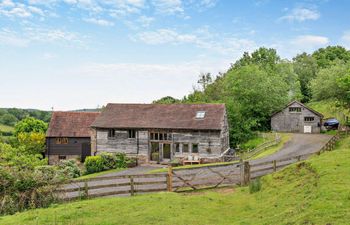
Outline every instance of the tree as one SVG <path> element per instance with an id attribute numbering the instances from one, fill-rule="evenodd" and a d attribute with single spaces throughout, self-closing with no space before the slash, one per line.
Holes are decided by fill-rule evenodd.
<path id="1" fill-rule="evenodd" d="M 276 65 L 276 75 L 282 77 L 285 83 L 287 84 L 288 88 L 288 97 L 289 101 L 302 99 L 301 87 L 300 82 L 298 78 L 298 76 L 295 72 L 293 66 L 293 64 L 286 60 L 285 60 L 280 62 L 280 63 Z"/>
<path id="2" fill-rule="evenodd" d="M 163 97 L 160 99 L 153 101 L 154 104 L 172 104 L 182 102 L 178 99 L 174 98 L 170 96 L 165 96 L 167 97 Z"/>
<path id="3" fill-rule="evenodd" d="M 197 83 L 200 84 L 202 90 L 205 90 L 208 85 L 212 83 L 212 78 L 210 73 L 201 73 L 199 76 L 199 81 L 198 79 Z"/>
<path id="4" fill-rule="evenodd" d="M 310 55 L 306 53 L 302 53 L 293 58 L 293 64 L 294 70 L 298 77 L 300 84 L 300 88 L 302 96 L 302 97 L 301 101 L 305 103 L 310 101 L 312 97 L 311 88 L 311 80 L 315 78 L 318 70 L 317 60 Z"/>
<path id="5" fill-rule="evenodd" d="M 18 120 L 14 115 L 10 114 L 5 114 L 0 118 L 1 122 L 2 123 L 9 126 L 14 126 L 17 122 Z"/>
<path id="6" fill-rule="evenodd" d="M 27 117 L 16 124 L 15 128 L 15 132 L 14 132 L 16 136 L 20 133 L 32 133 L 30 132 L 39 133 L 45 133 L 48 127 L 48 124 L 41 120 L 36 119 L 32 117 Z"/>
<path id="7" fill-rule="evenodd" d="M 348 97 L 349 95 L 349 86 L 348 82 L 350 78 L 349 77 L 350 63 L 345 64 L 340 62 L 330 67 L 320 70 L 316 78 L 312 82 L 312 92 L 315 100 L 319 100 L 334 99 L 343 105 L 350 106 Z"/>
<path id="8" fill-rule="evenodd" d="M 340 46 L 327 46 L 329 47 L 319 49 L 312 54 L 312 57 L 316 59 L 319 68 L 325 68 L 329 67 L 333 65 L 338 61 L 345 62 L 345 63 L 350 61 L 350 51 L 347 51 L 344 47 Z"/>
<path id="9" fill-rule="evenodd" d="M 236 61 L 231 68 L 231 69 L 254 64 L 259 66 L 266 70 L 270 71 L 274 69 L 276 64 L 280 61 L 280 57 L 277 54 L 276 50 L 271 48 L 269 48 L 261 47 L 250 55 L 249 54 L 248 52 L 245 52 L 242 57 L 242 58 Z"/>
<path id="10" fill-rule="evenodd" d="M 19 146 L 23 146 L 25 149 L 27 154 L 33 154 L 31 155 L 39 154 L 43 153 L 45 150 L 45 133 L 35 132 L 26 133 L 22 132 L 23 133 L 18 133 L 17 138 Z"/>

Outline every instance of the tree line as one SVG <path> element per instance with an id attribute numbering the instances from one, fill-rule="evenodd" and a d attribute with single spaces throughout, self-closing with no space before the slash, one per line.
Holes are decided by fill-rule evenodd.
<path id="1" fill-rule="evenodd" d="M 349 109 L 350 105 L 350 51 L 341 46 L 327 46 L 329 47 L 319 49 L 310 54 L 304 52 L 295 56 L 292 60 L 282 59 L 277 53 L 275 49 L 262 47 L 251 53 L 245 52 L 240 59 L 231 64 L 230 68 L 224 73 L 220 73 L 214 77 L 209 73 L 204 73 L 200 74 L 198 82 L 191 93 L 181 99 L 176 99 L 170 96 L 164 97 L 153 102 L 156 103 L 168 104 L 177 103 L 225 103 L 230 125 L 230 140 L 232 146 L 242 143 L 253 137 L 257 131 L 266 131 L 270 130 L 270 118 L 273 113 L 281 109 L 292 100 L 298 100 L 304 103 L 315 101 L 329 100 L 334 101 L 338 105 Z"/>

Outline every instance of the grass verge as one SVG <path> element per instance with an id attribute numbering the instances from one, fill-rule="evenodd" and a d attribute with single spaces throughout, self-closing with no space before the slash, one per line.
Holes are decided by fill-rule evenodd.
<path id="1" fill-rule="evenodd" d="M 275 153 L 283 148 L 284 145 L 292 138 L 292 134 L 288 133 L 280 133 L 281 137 L 281 142 L 276 145 L 270 147 L 266 149 L 260 153 L 251 158 L 252 159 L 257 159 L 262 158 Z"/>
<path id="2" fill-rule="evenodd" d="M 4 124 L 0 124 L 0 131 L 7 132 L 14 132 L 14 127 L 5 125 Z"/>
<path id="3" fill-rule="evenodd" d="M 0 224 L 24 224 L 28 225 L 35 224 L 118 224 L 142 224 L 146 225 L 165 224 L 264 224 L 268 225 L 291 224 L 349 224 L 350 218 L 350 138 L 346 138 L 339 143 L 334 151 L 324 153 L 319 156 L 315 156 L 306 161 L 291 165 L 276 173 L 261 178 L 261 190 L 251 194 L 248 187 L 210 190 L 201 192 L 189 192 L 184 194 L 172 193 L 161 193 L 122 198 L 102 198 L 52 206 L 46 209 L 31 210 L 11 216 L 0 217 Z"/>

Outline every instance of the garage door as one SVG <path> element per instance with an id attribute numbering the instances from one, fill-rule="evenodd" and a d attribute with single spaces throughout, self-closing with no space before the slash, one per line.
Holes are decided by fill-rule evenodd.
<path id="1" fill-rule="evenodd" d="M 312 133 L 312 126 L 304 126 L 304 133 Z"/>

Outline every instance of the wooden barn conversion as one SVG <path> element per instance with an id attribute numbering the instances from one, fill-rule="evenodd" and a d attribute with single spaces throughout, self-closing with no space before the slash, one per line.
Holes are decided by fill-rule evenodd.
<path id="1" fill-rule="evenodd" d="M 46 136 L 46 155 L 49 160 L 49 164 L 55 164 L 61 160 L 72 159 L 78 159 L 84 161 L 85 157 L 91 155 L 91 136 L 94 136 L 93 131 L 90 127 L 100 113 L 94 112 L 53 112 L 49 126 Z"/>
<path id="2" fill-rule="evenodd" d="M 294 102 L 289 103 L 286 107 L 272 115 L 271 120 L 271 130 L 279 132 L 289 132 L 310 133 L 320 133 L 322 124 L 323 115 L 320 113 L 312 109 L 297 101 L 292 101 Z"/>
<path id="3" fill-rule="evenodd" d="M 123 152 L 132 155 L 136 155 L 140 163 L 156 161 L 161 162 L 166 162 L 176 158 L 183 158 L 189 155 L 196 155 L 203 159 L 208 161 L 217 159 L 221 153 L 229 148 L 229 138 L 228 125 L 225 104 L 123 104 L 108 104 L 103 111 L 92 124 L 91 127 L 95 130 L 93 140 L 92 150 L 94 155 L 103 152 Z"/>

